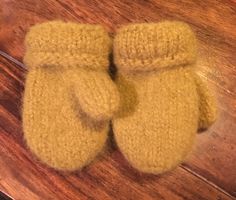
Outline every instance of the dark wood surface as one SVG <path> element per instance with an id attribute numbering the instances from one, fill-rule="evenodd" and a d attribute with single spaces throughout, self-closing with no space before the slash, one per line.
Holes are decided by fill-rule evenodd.
<path id="1" fill-rule="evenodd" d="M 146 0 L 122 1 L 88 0 L 44 0 L 36 1 L 24 0 L 20 1 L 14 0 L 7 1 L 0 0 L 0 190 L 17 200 L 56 199 L 125 199 L 143 200 L 154 199 L 204 199 L 208 200 L 223 199 L 235 199 L 236 195 L 236 53 L 236 1 L 232 0 L 183 1 Z M 47 20 L 58 19 L 87 23 L 100 23 L 112 33 L 122 24 L 133 22 L 157 22 L 164 19 L 182 20 L 190 24 L 199 39 L 200 55 L 197 72 L 210 86 L 216 95 L 219 109 L 219 116 L 217 122 L 207 131 L 198 135 L 194 149 L 186 162 L 173 171 L 166 174 L 157 176 L 142 174 L 131 168 L 115 146 L 109 141 L 107 152 L 97 161 L 82 171 L 70 174 L 57 172 L 45 166 L 37 161 L 26 148 L 23 139 L 21 115 L 22 97 L 24 89 L 24 81 L 27 70 L 21 62 L 25 51 L 23 43 L 25 35 L 30 26 Z"/>

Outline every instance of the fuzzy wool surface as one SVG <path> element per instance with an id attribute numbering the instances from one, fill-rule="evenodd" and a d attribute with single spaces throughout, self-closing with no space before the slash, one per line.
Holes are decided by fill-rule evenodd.
<path id="1" fill-rule="evenodd" d="M 24 137 L 28 146 L 32 151 L 41 161 L 54 168 L 61 170 L 76 170 L 80 169 L 92 161 L 103 148 L 107 138 L 109 126 L 109 121 L 118 108 L 119 102 L 119 95 L 116 86 L 110 78 L 107 72 L 109 63 L 108 58 L 111 48 L 111 41 L 108 35 L 102 27 L 95 25 L 90 25 L 70 23 L 66 23 L 58 21 L 54 21 L 37 25 L 32 27 L 26 37 L 26 54 L 24 58 L 25 63 L 29 69 L 26 80 L 23 108 L 23 121 Z"/>
<path id="2" fill-rule="evenodd" d="M 125 26 L 119 29 L 114 40 L 114 60 L 118 70 L 116 81 L 121 97 L 120 109 L 117 116 L 112 120 L 113 128 L 116 142 L 121 151 L 127 159 L 134 167 L 143 172 L 159 174 L 170 170 L 174 168 L 185 159 L 192 147 L 197 130 L 208 127 L 216 120 L 216 105 L 213 97 L 205 85 L 193 71 L 196 59 L 197 49 L 196 39 L 190 27 L 184 23 L 172 21 L 163 21 L 165 22 L 146 24 L 133 24 Z"/>

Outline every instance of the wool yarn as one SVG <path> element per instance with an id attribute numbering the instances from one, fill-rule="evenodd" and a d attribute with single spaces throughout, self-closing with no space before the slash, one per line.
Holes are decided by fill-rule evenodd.
<path id="1" fill-rule="evenodd" d="M 29 70 L 26 80 L 24 97 L 23 102 L 23 121 L 24 137 L 27 145 L 31 150 L 41 161 L 54 168 L 61 170 L 76 170 L 80 169 L 92 161 L 103 148 L 107 138 L 110 120 L 118 108 L 119 102 L 119 95 L 116 86 L 110 78 L 107 72 L 109 62 L 108 58 L 111 48 L 111 41 L 107 33 L 101 26 L 97 25 L 76 24 L 69 22 L 53 21 L 40 24 L 32 27 L 27 35 L 25 40 L 26 50 L 24 61 Z"/>
<path id="2" fill-rule="evenodd" d="M 175 21 L 164 21 L 159 23 L 141 24 L 133 24 L 124 26 L 119 29 L 114 40 L 114 60 L 118 70 L 116 81 L 120 93 L 121 103 L 118 114 L 112 120 L 113 129 L 116 142 L 121 151 L 132 166 L 143 172 L 159 174 L 170 170 L 174 168 L 185 159 L 192 147 L 197 130 L 201 128 L 207 128 L 215 121 L 216 115 L 216 109 L 215 102 L 213 97 L 204 84 L 194 72 L 194 66 L 196 61 L 197 49 L 197 42 L 194 33 L 187 24 Z"/>

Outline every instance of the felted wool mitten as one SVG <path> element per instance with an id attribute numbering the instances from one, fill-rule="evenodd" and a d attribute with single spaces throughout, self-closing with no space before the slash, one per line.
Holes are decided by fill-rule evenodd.
<path id="1" fill-rule="evenodd" d="M 114 133 L 117 144 L 121 151 L 130 163 L 136 168 L 144 172 L 153 173 L 161 173 L 170 170 L 178 165 L 186 157 L 192 146 L 198 128 L 206 128 L 214 122 L 216 117 L 216 109 L 214 100 L 208 90 L 193 71 L 193 66 L 196 60 L 196 40 L 194 35 L 189 26 L 181 22 L 175 22 L 165 21 L 160 23 L 142 24 L 135 24 L 122 27 L 118 32 L 114 40 L 114 59 L 118 69 L 117 82 L 121 97 L 121 108 L 117 116 L 112 120 Z"/>
<path id="2" fill-rule="evenodd" d="M 102 27 L 95 25 L 87 25 L 55 21 L 33 26 L 26 37 L 26 54 L 24 58 L 25 63 L 29 69 L 27 76 L 24 98 L 23 113 L 23 121 L 24 137 L 28 146 L 39 159 L 50 166 L 62 170 L 75 170 L 80 169 L 94 159 L 97 154 L 101 151 L 106 141 L 109 127 L 109 122 L 118 107 L 119 101 L 119 95 L 116 87 L 110 78 L 107 72 L 109 62 L 108 57 L 111 47 L 111 41 L 108 35 Z"/>

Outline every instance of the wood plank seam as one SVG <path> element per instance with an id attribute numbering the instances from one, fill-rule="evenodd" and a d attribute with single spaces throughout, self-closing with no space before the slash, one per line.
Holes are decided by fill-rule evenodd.
<path id="1" fill-rule="evenodd" d="M 198 177 L 200 179 L 204 182 L 208 184 L 209 185 L 210 185 L 220 192 L 221 192 L 233 199 L 236 199 L 236 198 L 220 187 L 211 181 L 202 176 L 195 172 L 194 171 L 183 164 L 181 164 L 181 167 L 196 177 Z"/>

